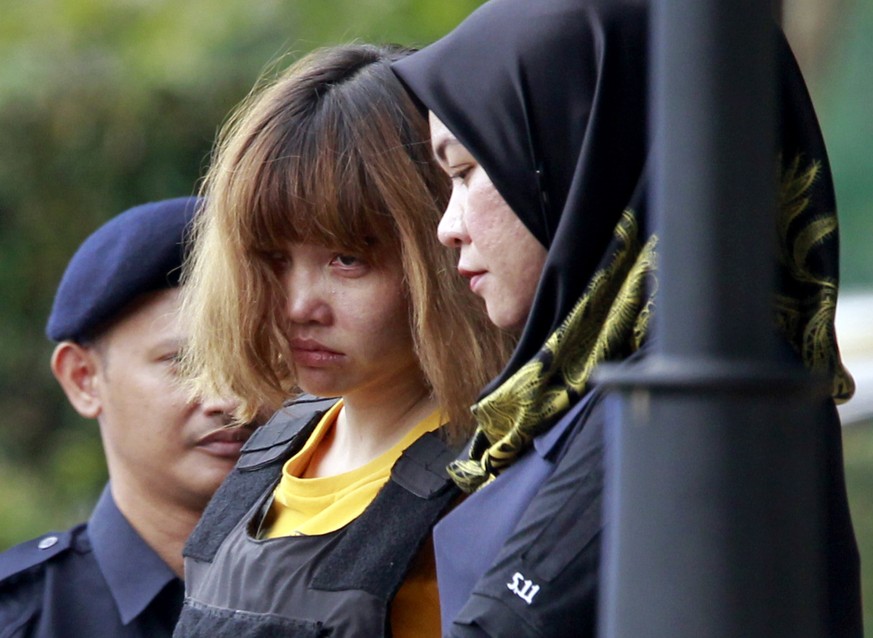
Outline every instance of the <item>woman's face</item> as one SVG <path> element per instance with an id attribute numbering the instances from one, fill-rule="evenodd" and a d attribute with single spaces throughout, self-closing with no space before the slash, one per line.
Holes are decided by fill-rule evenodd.
<path id="1" fill-rule="evenodd" d="M 435 115 L 430 113 L 431 140 L 437 162 L 452 179 L 452 195 L 438 228 L 439 240 L 447 246 L 459 249 L 458 273 L 469 279 L 471 290 L 484 299 L 490 320 L 503 329 L 520 333 L 527 319 L 547 254 L 546 250 L 515 214 L 496 189 L 488 175 L 476 160 Z"/>
<path id="2" fill-rule="evenodd" d="M 347 254 L 324 246 L 290 242 L 282 254 L 276 256 L 276 267 L 285 291 L 286 332 L 299 386 L 305 391 L 320 396 L 343 396 L 348 401 L 355 398 L 382 400 L 400 386 L 423 383 L 413 344 L 400 257 L 375 265 L 363 256 Z"/>

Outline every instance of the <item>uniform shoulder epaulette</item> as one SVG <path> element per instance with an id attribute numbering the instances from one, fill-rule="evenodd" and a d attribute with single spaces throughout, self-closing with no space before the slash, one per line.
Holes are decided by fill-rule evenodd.
<path id="1" fill-rule="evenodd" d="M 0 583 L 49 561 L 69 550 L 73 545 L 78 532 L 86 525 L 82 524 L 63 532 L 51 532 L 20 544 L 0 553 Z"/>

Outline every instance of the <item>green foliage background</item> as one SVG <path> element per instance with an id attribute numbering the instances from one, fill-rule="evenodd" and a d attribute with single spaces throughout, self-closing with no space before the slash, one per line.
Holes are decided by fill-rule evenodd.
<path id="1" fill-rule="evenodd" d="M 873 3 L 866 0 L 853 0 L 843 3 L 822 75 L 810 78 L 811 90 L 825 138 L 834 175 L 841 223 L 841 254 L 842 284 L 848 288 L 870 288 L 873 284 L 873 109 L 873 71 Z"/>
<path id="2" fill-rule="evenodd" d="M 48 529 L 60 529 L 86 517 L 106 477 L 96 425 L 76 417 L 52 378 L 48 367 L 51 345 L 42 334 L 54 290 L 71 253 L 100 223 L 135 203 L 193 193 L 205 168 L 217 127 L 265 71 L 281 67 L 317 46 L 355 40 L 426 44 L 448 31 L 479 4 L 481 0 L 167 0 L 0 0 L 0 203 L 0 550 Z M 869 111 L 873 100 L 873 4 L 863 0 L 842 0 L 842 10 L 822 73 L 809 79 L 831 155 L 841 209 L 844 283 L 849 286 L 873 285 L 873 117 Z M 873 537 L 869 520 L 873 487 L 873 425 L 847 436 L 848 470 L 858 531 Z M 861 541 L 873 551 L 866 535 Z"/>

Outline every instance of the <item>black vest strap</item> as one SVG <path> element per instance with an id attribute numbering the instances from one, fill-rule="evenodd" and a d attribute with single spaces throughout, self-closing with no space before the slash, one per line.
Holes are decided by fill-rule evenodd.
<path id="1" fill-rule="evenodd" d="M 458 448 L 448 446 L 440 437 L 433 433 L 428 433 L 421 437 L 401 455 L 392 469 L 392 479 L 410 492 L 421 498 L 429 499 L 451 486 L 451 482 L 447 469 L 448 464 L 456 458 L 459 452 Z"/>
<path id="2" fill-rule="evenodd" d="M 185 546 L 183 555 L 200 561 L 211 562 L 220 545 L 236 524 L 281 475 L 281 465 L 302 447 L 324 413 L 335 403 L 338 399 L 322 399 L 306 395 L 276 412 L 266 424 L 257 429 L 243 447 L 236 467 L 227 477 L 211 500 Z"/>
<path id="3" fill-rule="evenodd" d="M 389 480 L 368 508 L 346 530 L 341 540 L 324 559 L 312 582 L 314 588 L 329 591 L 356 589 L 364 590 L 384 600 L 391 600 L 402 582 L 416 554 L 429 536 L 430 529 L 449 505 L 460 493 L 445 471 L 446 464 L 455 458 L 458 450 L 451 448 L 435 433 L 428 433 L 417 440 L 396 462 Z"/>

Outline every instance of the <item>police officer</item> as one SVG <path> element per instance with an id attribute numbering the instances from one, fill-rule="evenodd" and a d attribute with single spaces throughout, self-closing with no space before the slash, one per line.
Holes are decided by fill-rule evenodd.
<path id="1" fill-rule="evenodd" d="M 235 463 L 248 428 L 227 428 L 233 403 L 222 398 L 191 402 L 178 381 L 177 361 L 187 338 L 177 312 L 184 235 L 198 204 L 196 198 L 177 198 L 135 207 L 110 220 L 87 239 L 72 258 L 58 288 L 46 333 L 56 344 L 50 367 L 76 412 L 99 423 L 110 478 L 88 522 L 61 533 L 46 534 L 0 554 L 0 637 L 169 637 L 182 604 L 182 547 L 208 500 Z"/>

